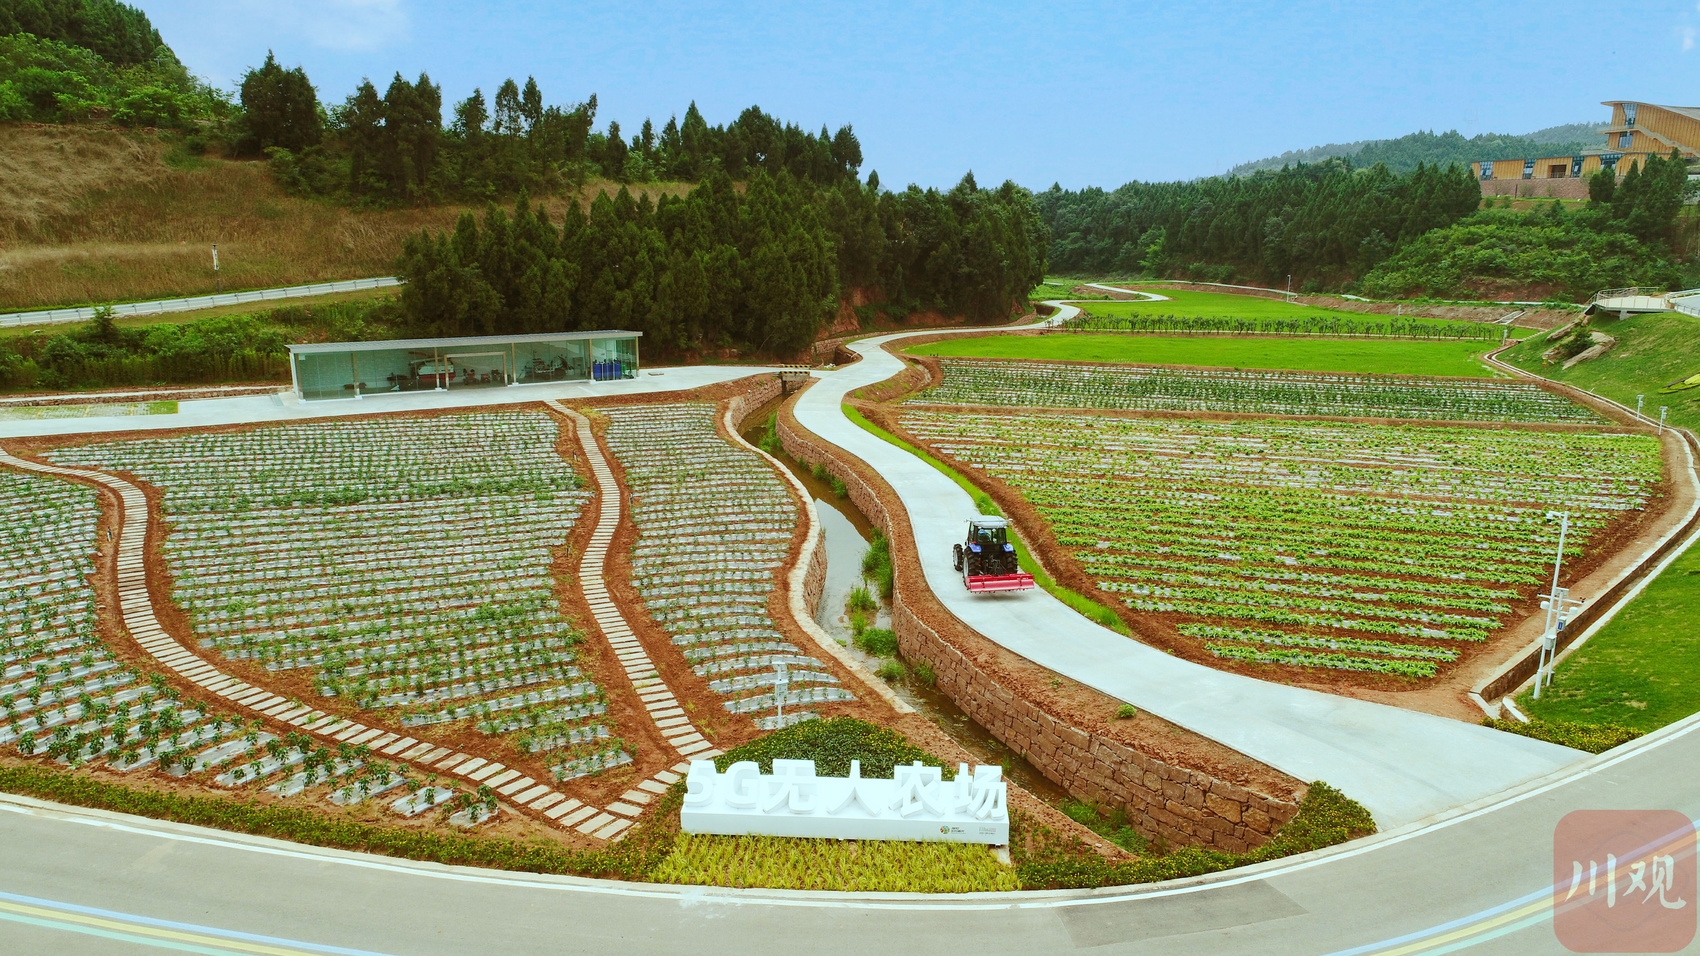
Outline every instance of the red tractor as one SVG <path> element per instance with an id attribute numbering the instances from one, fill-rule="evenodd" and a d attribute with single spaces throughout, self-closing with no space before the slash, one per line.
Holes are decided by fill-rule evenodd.
<path id="1" fill-rule="evenodd" d="M 1008 541 L 1006 518 L 994 516 L 978 516 L 968 522 L 966 541 L 953 548 L 954 569 L 963 574 L 965 586 L 971 592 L 1017 591 L 1031 589 L 1036 585 L 1033 576 L 1020 570 L 1015 545 Z"/>

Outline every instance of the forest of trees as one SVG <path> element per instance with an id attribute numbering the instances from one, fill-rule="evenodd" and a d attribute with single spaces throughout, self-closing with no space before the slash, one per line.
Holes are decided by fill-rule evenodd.
<path id="1" fill-rule="evenodd" d="M 1420 131 L 1395 138 L 1329 145 L 1293 151 L 1236 166 L 1228 171 L 1229 176 L 1245 176 L 1261 170 L 1274 170 L 1301 163 L 1312 164 L 1331 158 L 1349 159 L 1355 167 L 1364 168 L 1380 163 L 1399 173 L 1413 172 L 1419 164 L 1432 165 L 1468 164 L 1475 161 L 1573 155 L 1585 149 L 1598 149 L 1604 141 L 1596 131 L 1603 123 L 1565 124 L 1524 135 L 1485 133 L 1467 138 L 1453 129 L 1442 133 Z"/>
<path id="2" fill-rule="evenodd" d="M 280 179 L 293 191 L 360 202 L 421 203 L 551 193 L 599 176 L 621 182 L 698 181 L 715 168 L 740 181 L 759 169 L 825 185 L 856 176 L 864 157 L 851 126 L 811 133 L 751 106 L 729 125 L 709 126 L 694 103 L 658 130 L 647 118 L 629 139 L 616 120 L 596 130 L 597 97 L 568 105 L 547 105 L 535 79 L 504 81 L 488 99 L 480 88 L 450 108 L 451 119 L 445 126 L 442 91 L 425 73 L 412 82 L 396 74 L 382 92 L 368 79 L 340 104 L 323 107 L 301 68 L 284 69 L 271 57 L 243 78 L 237 153 L 269 155 Z"/>
<path id="3" fill-rule="evenodd" d="M 1110 192 L 1095 188 L 1067 192 L 1056 185 L 1035 197 L 1051 234 L 1050 263 L 1057 272 L 1178 276 L 1215 281 L 1248 280 L 1282 284 L 1290 274 L 1296 288 L 1335 288 L 1368 271 L 1406 243 L 1431 230 L 1450 225 L 1478 208 L 1481 188 L 1467 168 L 1422 166 L 1405 176 L 1380 166 L 1359 170 L 1341 159 L 1242 177 L 1216 177 L 1181 183 L 1130 183 Z"/>
<path id="4" fill-rule="evenodd" d="M 551 106 L 534 79 L 502 82 L 488 98 L 480 88 L 450 105 L 427 73 L 410 80 L 396 74 L 384 88 L 366 80 L 340 101 L 324 101 L 303 69 L 268 57 L 242 77 L 235 98 L 191 78 L 141 12 L 110 0 L 6 0 L 0 38 L 0 118 L 51 122 L 102 121 L 167 128 L 186 151 L 268 159 L 274 177 L 289 191 L 355 205 L 487 204 L 482 223 L 467 215 L 450 235 L 419 234 L 406 243 L 397 268 L 407 281 L 398 322 L 413 331 L 443 334 L 621 326 L 646 332 L 646 344 L 666 354 L 721 347 L 788 355 L 807 345 L 849 298 L 896 317 L 928 309 L 981 322 L 1007 316 L 1044 276 L 1048 240 L 1031 193 L 1010 183 L 982 191 L 969 174 L 952 190 L 882 190 L 875 173 L 862 180 L 862 148 L 850 125 L 814 133 L 751 106 L 729 123 L 711 126 L 694 104 L 659 128 L 647 119 L 633 132 L 612 121 L 598 129 L 597 98 Z M 699 184 L 682 198 L 634 199 L 624 188 L 551 224 L 529 198 L 570 193 L 599 176 L 619 183 L 665 181 Z M 520 197 L 512 215 L 496 208 Z M 78 340 L 78 349 L 115 348 Z"/>
<path id="5" fill-rule="evenodd" d="M 1362 277 L 1361 290 L 1376 297 L 1393 298 L 1424 295 L 1436 297 L 1547 298 L 1580 301 L 1602 289 L 1640 285 L 1672 289 L 1686 285 L 1680 263 L 1685 242 L 1683 206 L 1690 193 L 1686 161 L 1674 151 L 1668 158 L 1653 157 L 1631 168 L 1620 180 L 1612 170 L 1601 170 L 1590 179 L 1590 201 L 1580 210 L 1568 211 L 1557 201 L 1527 212 L 1492 207 L 1414 240 Z"/>
<path id="6" fill-rule="evenodd" d="M 186 70 L 141 11 L 112 0 L 6 0 L 0 3 L 0 119 L 50 123 L 103 118 L 121 125 L 187 129 L 220 122 L 232 112 L 228 96 L 196 79 Z"/>
<path id="7" fill-rule="evenodd" d="M 558 226 L 523 195 L 511 215 L 492 207 L 480 223 L 465 214 L 451 234 L 423 233 L 408 241 L 398 269 L 406 281 L 400 303 L 411 326 L 425 333 L 451 335 L 618 327 L 645 332 L 645 346 L 670 355 L 725 346 L 780 356 L 806 348 L 853 288 L 877 290 L 889 310 L 933 309 L 974 320 L 1002 319 L 1042 278 L 1046 267 L 1044 234 L 1030 193 L 1009 182 L 994 190 L 980 190 L 970 174 L 948 193 L 911 187 L 900 194 L 881 190 L 874 175 L 865 186 L 850 175 L 823 185 L 781 170 L 756 170 L 741 190 L 724 170 L 715 169 L 687 196 L 633 200 L 624 187 L 612 197 L 602 193 L 585 214 L 572 206 Z"/>

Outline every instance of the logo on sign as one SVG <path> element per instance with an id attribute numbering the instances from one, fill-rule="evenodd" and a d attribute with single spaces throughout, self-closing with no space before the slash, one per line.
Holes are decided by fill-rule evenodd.
<path id="1" fill-rule="evenodd" d="M 1667 953 L 1685 949 L 1696 936 L 1696 844 L 1694 823 L 1685 814 L 1672 811 L 1580 811 L 1567 814 L 1554 831 L 1553 927 L 1559 942 L 1574 953 Z"/>

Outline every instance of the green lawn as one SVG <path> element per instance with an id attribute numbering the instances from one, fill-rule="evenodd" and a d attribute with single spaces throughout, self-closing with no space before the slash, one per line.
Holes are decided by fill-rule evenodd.
<path id="1" fill-rule="evenodd" d="M 1529 371 L 1610 397 L 1634 409 L 1637 394 L 1645 395 L 1645 412 L 1656 420 L 1660 406 L 1669 406 L 1670 422 L 1700 430 L 1700 387 L 1662 395 L 1659 389 L 1700 372 L 1700 319 L 1680 312 L 1633 317 L 1625 320 L 1608 319 L 1597 321 L 1592 328 L 1618 338 L 1618 345 L 1606 355 L 1563 371 L 1559 365 L 1544 365 L 1539 355 L 1549 347 L 1543 335 L 1512 348 L 1500 356 L 1501 360 Z"/>
<path id="2" fill-rule="evenodd" d="M 1700 545 L 1682 555 L 1591 639 L 1562 662 L 1539 702 L 1524 693 L 1518 703 L 1531 717 L 1591 724 L 1615 724 L 1649 732 L 1700 711 L 1700 640 L 1696 640 L 1696 621 L 1700 619 Z"/>
<path id="3" fill-rule="evenodd" d="M 1169 315 L 1186 318 L 1274 319 L 1290 322 L 1308 319 L 1323 319 L 1346 325 L 1349 332 L 1359 326 L 1385 326 L 1393 316 L 1288 303 L 1281 300 L 1247 295 L 1154 288 L 1150 290 L 1169 297 L 1171 301 L 1147 302 L 1125 301 L 1083 303 L 1080 307 L 1091 316 L 1122 317 L 1136 315 Z M 1502 333 L 1500 329 L 1469 321 L 1407 316 L 1409 320 L 1435 327 L 1474 330 L 1488 329 L 1496 340 Z M 1509 329 L 1512 338 L 1534 334 L 1533 329 Z"/>
<path id="4" fill-rule="evenodd" d="M 921 355 L 1123 363 L 1463 377 L 1490 377 L 1491 371 L 1476 358 L 1484 350 L 1482 343 L 1463 341 L 1432 342 L 1411 340 L 1248 338 L 1106 334 L 1054 334 L 1039 336 L 995 336 L 950 339 L 913 347 L 908 351 Z"/>

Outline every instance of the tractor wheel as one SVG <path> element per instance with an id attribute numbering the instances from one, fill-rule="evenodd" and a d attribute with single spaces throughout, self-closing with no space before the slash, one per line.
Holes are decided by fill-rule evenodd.
<path id="1" fill-rule="evenodd" d="M 953 569 L 959 572 L 963 570 L 963 547 L 959 544 L 953 545 Z"/>

